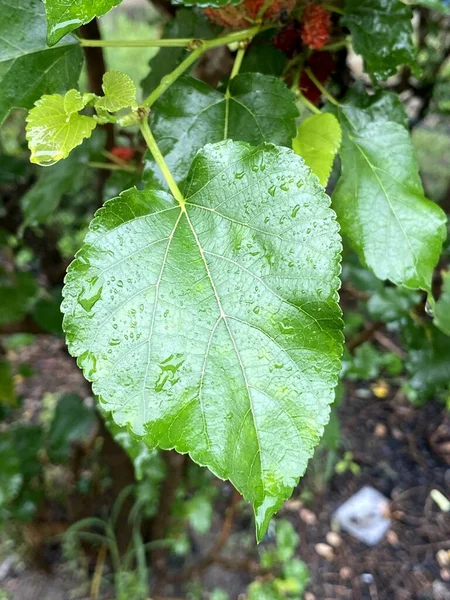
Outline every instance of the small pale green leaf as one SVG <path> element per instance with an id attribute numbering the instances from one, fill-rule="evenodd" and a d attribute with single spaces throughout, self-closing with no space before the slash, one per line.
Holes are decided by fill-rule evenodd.
<path id="1" fill-rule="evenodd" d="M 448 335 L 450 335 L 450 272 L 446 272 L 442 274 L 442 289 L 441 294 L 435 306 L 434 317 L 434 323 L 439 329 Z"/>
<path id="2" fill-rule="evenodd" d="M 404 64 L 415 65 L 416 51 L 413 42 L 412 9 L 400 0 L 346 0 L 345 7 L 345 12 L 342 22 L 349 28 L 352 35 L 352 42 L 356 53 L 362 55 L 366 71 L 378 79 L 385 79 L 396 72 L 397 67 Z"/>
<path id="3" fill-rule="evenodd" d="M 52 46 L 68 33 L 91 21 L 93 19 L 104 15 L 114 7 L 120 4 L 123 0 L 43 0 L 45 5 L 48 24 L 47 40 L 49 45 Z"/>
<path id="4" fill-rule="evenodd" d="M 68 89 L 76 87 L 83 61 L 83 53 L 76 39 L 71 35 L 55 48 L 48 48 L 46 41 L 46 22 L 43 3 L 39 0 L 0 0 L 0 125 L 13 107 L 29 109 L 43 94 L 64 93 Z"/>
<path id="5" fill-rule="evenodd" d="M 243 143 L 229 141 L 204 147 L 195 157 L 186 184 L 185 204 L 179 205 L 169 193 L 148 188 L 142 191 L 131 189 L 105 204 L 92 223 L 84 244 L 66 275 L 62 308 L 68 345 L 105 409 L 111 412 L 115 421 L 145 438 L 150 447 L 175 448 L 224 479 L 229 479 L 255 508 L 258 540 L 264 536 L 270 518 L 291 494 L 324 430 L 339 371 L 342 346 L 342 325 L 337 298 L 340 250 L 338 227 L 325 192 L 299 156 L 287 149 L 265 144 L 255 148 Z"/>
<path id="6" fill-rule="evenodd" d="M 446 216 L 440 208 L 424 196 L 413 145 L 408 131 L 402 126 L 387 119 L 369 106 L 362 109 L 344 106 L 336 112 L 344 132 L 340 153 L 342 173 L 333 195 L 333 202 L 342 230 L 365 264 L 380 278 L 409 288 L 430 291 L 432 274 L 439 257 L 443 242 L 446 236 Z M 375 98 L 375 108 L 381 100 Z"/>
<path id="7" fill-rule="evenodd" d="M 154 106 L 151 115 L 153 132 L 168 165 L 178 182 L 185 179 L 193 159 L 199 149 L 209 142 L 218 142 L 228 138 L 256 145 L 264 141 L 283 146 L 291 147 L 296 130 L 295 120 L 298 115 L 294 96 L 284 83 L 275 77 L 254 73 L 243 73 L 234 78 L 230 84 L 229 94 L 223 93 L 194 78 L 186 77 L 179 80 L 166 91 Z M 153 164 L 149 161 L 147 168 Z"/>
<path id="8" fill-rule="evenodd" d="M 55 94 L 44 96 L 36 102 L 35 107 L 28 113 L 27 120 L 26 135 L 31 153 L 31 162 L 45 166 L 52 165 L 68 156 L 71 150 L 81 144 L 84 139 L 90 137 L 97 123 L 93 117 L 81 115 L 75 113 L 68 115 L 65 110 L 65 101 L 63 96 Z"/>
<path id="9" fill-rule="evenodd" d="M 102 86 L 105 96 L 100 98 L 95 102 L 95 106 L 110 112 L 115 112 L 128 107 L 133 107 L 137 105 L 136 94 L 136 88 L 134 83 L 128 75 L 117 71 L 109 71 L 104 74 Z"/>
<path id="10" fill-rule="evenodd" d="M 306 119 L 299 125 L 296 136 L 293 141 L 293 150 L 304 159 L 306 163 L 319 178 L 321 184 L 326 187 L 330 174 L 335 156 L 340 146 L 342 134 L 340 125 L 335 116 L 330 113 L 326 113 L 311 116 Z"/>

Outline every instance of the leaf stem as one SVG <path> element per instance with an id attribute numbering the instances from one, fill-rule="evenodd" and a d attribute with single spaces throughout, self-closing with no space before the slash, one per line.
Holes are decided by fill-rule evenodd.
<path id="1" fill-rule="evenodd" d="M 258 33 L 263 30 L 273 26 L 272 23 L 262 27 L 258 26 L 244 30 L 235 32 L 210 40 L 192 40 L 190 46 L 196 45 L 197 46 L 185 60 L 181 62 L 176 69 L 162 79 L 160 85 L 156 87 L 142 103 L 142 107 L 150 108 L 163 93 L 193 64 L 194 64 L 201 55 L 208 50 L 219 46 L 241 41 L 250 40 Z"/>
<path id="2" fill-rule="evenodd" d="M 99 169 L 104 169 L 114 171 L 126 171 L 132 173 L 136 173 L 137 169 L 126 165 L 122 165 L 110 163 L 94 162 L 89 162 L 88 167 Z"/>
<path id="3" fill-rule="evenodd" d="M 323 96 L 327 98 L 328 101 L 336 106 L 340 107 L 340 104 L 330 93 L 316 77 L 309 67 L 305 68 L 306 73 L 312 82 L 320 91 Z"/>
<path id="4" fill-rule="evenodd" d="M 349 44 L 348 43 L 347 37 L 346 39 L 338 40 L 322 47 L 319 51 L 335 51 L 345 47 Z"/>
<path id="5" fill-rule="evenodd" d="M 323 4 L 322 7 L 327 10 L 331 12 L 334 12 L 340 15 L 344 15 L 345 14 L 343 9 L 340 8 L 333 5 L 327 4 Z"/>
<path id="6" fill-rule="evenodd" d="M 313 104 L 301 93 L 300 94 L 299 92 L 298 97 L 300 100 L 309 111 L 315 114 L 321 114 L 321 111 Z"/>
<path id="7" fill-rule="evenodd" d="M 163 156 L 151 131 L 148 122 L 148 113 L 142 117 L 140 126 L 141 132 L 148 147 L 154 159 L 161 171 L 163 176 L 167 183 L 172 194 L 179 204 L 182 210 L 185 210 L 185 200 Z"/>

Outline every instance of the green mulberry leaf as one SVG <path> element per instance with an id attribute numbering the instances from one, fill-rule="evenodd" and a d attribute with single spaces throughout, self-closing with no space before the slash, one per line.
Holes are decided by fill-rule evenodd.
<path id="1" fill-rule="evenodd" d="M 230 83 L 229 94 L 223 93 L 194 78 L 186 77 L 179 80 L 167 90 L 153 107 L 152 130 L 167 163 L 176 180 L 181 181 L 185 179 L 195 154 L 208 142 L 217 142 L 230 138 L 234 140 L 243 141 L 256 145 L 264 141 L 283 146 L 291 147 L 296 130 L 295 120 L 298 115 L 294 96 L 284 83 L 275 77 L 253 73 L 245 73 L 237 76 Z"/>
<path id="2" fill-rule="evenodd" d="M 340 243 L 337 224 L 326 193 L 301 159 L 290 150 L 264 144 L 256 148 L 246 144 L 229 141 L 204 147 L 195 157 L 187 180 L 185 197 L 179 205 L 170 194 L 156 189 L 129 190 L 109 202 L 97 213 L 82 247 L 67 273 L 63 295 L 64 328 L 70 351 L 90 381 L 105 410 L 111 411 L 114 420 L 146 439 L 149 446 L 188 452 L 196 463 L 208 466 L 217 476 L 230 480 L 255 508 L 258 540 L 262 538 L 271 517 L 291 493 L 323 433 L 339 372 L 342 346 L 342 323 L 338 302 Z"/>
<path id="3" fill-rule="evenodd" d="M 95 106 L 110 112 L 115 112 L 128 107 L 133 107 L 137 105 L 136 92 L 135 84 L 129 76 L 123 73 L 116 71 L 107 71 L 103 77 L 102 88 L 104 92 L 104 97 L 98 98 L 95 102 Z"/>
<path id="4" fill-rule="evenodd" d="M 91 21 L 96 17 L 103 16 L 114 7 L 120 4 L 122 0 L 44 0 L 48 24 L 47 40 L 49 45 L 52 46 L 68 33 Z"/>
<path id="5" fill-rule="evenodd" d="M 71 36 L 54 48 L 48 48 L 46 41 L 46 23 L 43 4 L 40 0 L 0 0 L 0 79 L 0 125 L 12 108 L 31 108 L 36 100 L 44 94 L 60 93 L 76 86 L 83 62 L 83 53 L 76 39 Z"/>
<path id="6" fill-rule="evenodd" d="M 342 134 L 339 123 L 334 115 L 327 113 L 314 115 L 306 119 L 299 125 L 296 136 L 293 141 L 293 148 L 296 153 L 303 157 L 306 163 L 319 178 L 321 184 L 326 187 L 331 171 L 335 156 L 340 146 Z"/>
<path id="7" fill-rule="evenodd" d="M 433 270 L 437 262 L 446 233 L 446 217 L 442 210 L 424 196 L 413 146 L 409 133 L 403 126 L 378 116 L 379 98 L 375 98 L 373 110 L 368 105 L 364 110 L 345 106 L 337 111 L 343 131 L 343 139 L 340 152 L 342 173 L 333 195 L 333 202 L 342 230 L 365 264 L 381 279 L 414 289 L 430 290 Z"/>
<path id="8" fill-rule="evenodd" d="M 413 44 L 412 9 L 400 0 L 346 0 L 345 9 L 345 14 L 342 21 L 350 29 L 354 50 L 363 57 L 366 71 L 371 74 L 377 79 L 385 79 L 394 74 L 399 65 L 408 64 L 414 66 L 416 59 L 416 51 Z"/>
<path id="9" fill-rule="evenodd" d="M 66 112 L 66 102 L 63 96 L 55 94 L 50 96 L 44 96 L 36 102 L 35 107 L 28 113 L 27 120 L 26 135 L 31 153 L 30 161 L 45 166 L 52 165 L 68 156 L 71 150 L 81 144 L 84 139 L 90 137 L 98 122 L 93 117 L 82 115 L 72 111 L 73 107 L 73 101 L 68 104 L 70 113 Z"/>

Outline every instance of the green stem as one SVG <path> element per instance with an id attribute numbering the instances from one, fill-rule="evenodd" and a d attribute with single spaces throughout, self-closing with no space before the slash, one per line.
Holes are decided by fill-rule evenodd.
<path id="1" fill-rule="evenodd" d="M 190 47 L 188 46 L 194 42 L 193 38 L 167 39 L 143 40 L 99 40 L 78 38 L 81 46 L 84 47 Z"/>
<path id="2" fill-rule="evenodd" d="M 300 100 L 304 105 L 307 109 L 316 114 L 321 114 L 321 111 L 313 104 L 302 94 L 300 93 L 298 96 Z"/>
<path id="3" fill-rule="evenodd" d="M 136 173 L 138 169 L 124 165 L 110 163 L 92 162 L 88 162 L 88 166 L 92 168 L 103 169 L 114 171 L 126 171 L 132 173 Z"/>
<path id="4" fill-rule="evenodd" d="M 348 43 L 347 39 L 343 39 L 345 40 L 339 40 L 332 43 L 326 45 L 319 50 L 320 51 L 335 51 L 345 47 L 349 44 Z"/>
<path id="5" fill-rule="evenodd" d="M 194 42 L 199 45 L 176 69 L 162 79 L 160 85 L 154 89 L 148 97 L 142 103 L 142 107 L 150 108 L 163 93 L 191 66 L 196 62 L 204 52 L 213 48 L 223 45 L 246 40 L 250 40 L 259 32 L 274 25 L 270 24 L 262 27 L 254 27 L 244 30 L 235 32 L 210 40 L 198 40 Z"/>
<path id="6" fill-rule="evenodd" d="M 145 141 L 154 159 L 161 171 L 163 176 L 166 181 L 173 196 L 178 202 L 183 211 L 185 204 L 185 200 L 181 192 L 168 167 L 162 154 L 150 129 L 148 122 L 148 115 L 144 115 L 141 121 L 140 128 Z"/>
<path id="7" fill-rule="evenodd" d="M 326 97 L 329 102 L 339 107 L 340 103 L 329 93 L 323 85 L 316 77 L 313 73 L 310 68 L 306 68 L 305 71 L 308 76 L 312 82 L 320 91 L 323 96 Z"/>
<path id="8" fill-rule="evenodd" d="M 345 14 L 343 9 L 340 8 L 332 5 L 324 4 L 323 3 L 322 7 L 327 10 L 331 12 L 334 12 L 340 15 L 344 15 Z"/>

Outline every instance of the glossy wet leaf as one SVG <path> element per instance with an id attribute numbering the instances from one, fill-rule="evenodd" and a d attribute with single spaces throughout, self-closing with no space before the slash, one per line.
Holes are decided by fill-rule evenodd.
<path id="1" fill-rule="evenodd" d="M 168 165 L 178 182 L 186 178 L 192 161 L 197 151 L 207 143 L 221 141 L 228 138 L 246 142 L 256 145 L 264 141 L 291 148 L 292 139 L 295 135 L 295 120 L 298 115 L 294 96 L 284 83 L 277 78 L 256 73 L 245 73 L 237 76 L 231 82 L 229 96 L 194 78 L 186 77 L 176 82 L 164 94 L 154 106 L 152 113 L 152 130 Z"/>
<path id="2" fill-rule="evenodd" d="M 304 159 L 306 163 L 319 178 L 320 182 L 324 187 L 327 184 L 333 164 L 335 156 L 340 146 L 342 134 L 340 125 L 335 116 L 329 113 L 324 113 L 309 117 L 300 124 L 297 130 L 297 134 L 293 141 L 293 150 Z"/>
<path id="3" fill-rule="evenodd" d="M 450 272 L 446 272 L 442 274 L 442 285 L 441 294 L 435 306 L 434 313 L 434 323 L 443 332 L 450 336 Z"/>
<path id="4" fill-rule="evenodd" d="M 181 8 L 177 10 L 175 17 L 169 20 L 165 26 L 161 37 L 165 39 L 178 39 L 182 38 L 203 39 L 208 39 L 212 38 L 219 33 L 220 29 L 213 24 L 204 16 L 202 12 L 189 9 Z M 162 78 L 176 68 L 188 54 L 187 48 L 161 48 L 155 56 L 149 62 L 150 70 L 149 74 L 141 81 L 141 87 L 145 98 L 160 83 Z"/>
<path id="5" fill-rule="evenodd" d="M 91 21 L 93 19 L 104 15 L 114 7 L 120 4 L 123 0 L 43 0 L 45 5 L 48 27 L 47 37 L 49 46 L 52 46 L 68 33 Z"/>
<path id="6" fill-rule="evenodd" d="M 128 75 L 117 71 L 107 71 L 103 77 L 102 88 L 104 93 L 104 97 L 97 99 L 95 103 L 96 107 L 104 109 L 110 112 L 115 112 L 124 108 L 136 106 L 137 102 L 136 97 L 136 88 L 134 83 Z"/>
<path id="7" fill-rule="evenodd" d="M 398 285 L 419 289 L 430 290 L 432 274 L 446 236 L 446 217 L 442 210 L 424 196 L 413 146 L 409 133 L 403 126 L 380 117 L 378 111 L 368 106 L 364 109 L 345 106 L 337 112 L 343 131 L 343 139 L 340 152 L 342 173 L 333 195 L 333 205 L 337 213 L 342 230 L 364 263 L 381 279 L 387 279 Z"/>
<path id="8" fill-rule="evenodd" d="M 57 94 L 49 96 L 44 96 L 36 102 L 35 106 L 29 113 L 27 117 L 26 135 L 31 154 L 30 161 L 43 166 L 53 165 L 60 160 L 66 158 L 73 149 L 82 143 L 84 139 L 89 138 L 96 126 L 97 122 L 93 117 L 65 111 L 65 98 Z"/>
<path id="9" fill-rule="evenodd" d="M 67 273 L 62 308 L 68 345 L 105 409 L 111 411 L 115 421 L 144 436 L 149 446 L 188 452 L 194 460 L 235 485 L 255 508 L 258 540 L 262 538 L 271 516 L 291 493 L 324 429 L 340 366 L 342 327 L 337 299 L 340 243 L 337 225 L 326 194 L 300 158 L 287 149 L 266 145 L 255 147 L 230 141 L 207 146 L 196 155 L 186 184 L 186 203 L 182 209 L 171 195 L 159 190 L 129 190 L 105 204 L 93 221 L 85 242 Z"/>
<path id="10" fill-rule="evenodd" d="M 345 14 L 341 21 L 350 29 L 354 50 L 363 57 L 366 71 L 378 79 L 385 79 L 396 72 L 398 66 L 405 64 L 414 65 L 416 58 L 416 51 L 413 43 L 412 14 L 412 9 L 400 0 L 346 0 L 345 7 Z"/>
<path id="11" fill-rule="evenodd" d="M 35 101 L 44 94 L 60 93 L 77 86 L 78 79 L 83 61 L 83 53 L 76 40 L 71 35 L 55 48 L 48 48 L 46 41 L 46 23 L 44 9 L 41 0 L 0 0 L 0 124 L 14 107 L 30 109 Z"/>

